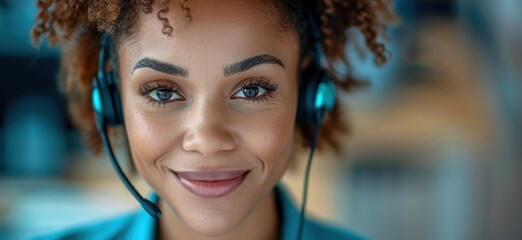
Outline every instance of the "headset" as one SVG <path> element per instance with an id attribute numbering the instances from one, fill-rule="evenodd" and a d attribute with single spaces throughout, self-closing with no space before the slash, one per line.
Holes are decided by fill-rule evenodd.
<path id="1" fill-rule="evenodd" d="M 336 101 L 336 89 L 329 73 L 327 72 L 323 48 L 321 42 L 321 36 L 311 9 L 307 9 L 306 13 L 307 17 L 307 22 L 313 42 L 312 62 L 307 67 L 300 75 L 298 105 L 297 114 L 296 118 L 299 123 L 306 124 L 315 128 L 311 146 L 310 154 L 306 166 L 304 183 L 303 188 L 303 202 L 301 206 L 301 211 L 297 239 L 301 239 L 307 195 L 309 173 L 311 162 L 316 146 L 320 128 L 322 124 L 325 114 L 333 109 Z M 101 38 L 101 46 L 99 54 L 98 69 L 96 76 L 93 77 L 92 94 L 92 104 L 95 114 L 96 125 L 113 166 L 119 177 L 126 187 L 152 218 L 159 218 L 161 215 L 161 211 L 158 206 L 140 195 L 124 174 L 115 157 L 108 138 L 107 128 L 124 125 L 123 115 L 117 83 L 116 75 L 113 70 L 106 71 L 107 63 L 109 60 L 111 40 L 108 34 L 104 33 Z"/>
<path id="2" fill-rule="evenodd" d="M 96 127 L 100 133 L 104 146 L 119 177 L 126 187 L 147 212 L 150 215 L 155 218 L 159 218 L 161 215 L 161 211 L 157 205 L 146 199 L 141 196 L 127 178 L 117 161 L 109 141 L 107 131 L 107 127 L 113 127 L 121 125 L 124 125 L 121 102 L 115 75 L 114 71 L 105 71 L 110 52 L 110 37 L 106 34 L 102 34 L 101 46 L 99 55 L 98 70 L 97 75 L 93 78 L 92 93 L 92 104 L 95 114 Z"/>

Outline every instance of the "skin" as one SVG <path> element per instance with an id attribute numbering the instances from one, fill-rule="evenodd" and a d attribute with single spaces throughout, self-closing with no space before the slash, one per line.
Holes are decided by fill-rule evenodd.
<path id="1" fill-rule="evenodd" d="M 142 14 L 137 22 L 135 35 L 122 41 L 117 50 L 120 70 L 122 103 L 127 134 L 133 160 L 139 172 L 160 196 L 159 205 L 163 212 L 159 225 L 159 239 L 277 239 L 279 232 L 278 214 L 273 188 L 286 169 L 292 149 L 297 103 L 297 76 L 299 47 L 296 32 L 284 32 L 274 25 L 275 20 L 252 1 L 190 1 L 192 20 L 189 24 L 178 4 L 172 1 L 168 15 L 171 24 L 174 28 L 172 38 L 160 33 L 162 26 L 154 14 Z M 230 194 L 217 198 L 203 198 L 189 192 L 178 183 L 172 171 L 205 171 L 209 170 L 251 170 L 242 185 Z M 150 98 L 154 93 L 143 96 L 139 92 L 140 86 L 159 81 L 176 88 L 180 98 L 165 105 L 150 104 Z M 277 85 L 276 90 L 260 101 L 249 101 L 241 96 L 242 84 L 248 83 L 253 78 L 270 79 L 271 83 Z M 254 66 L 242 72 L 225 76 L 224 67 L 264 53 L 280 60 L 280 64 L 269 62 Z M 149 66 L 135 66 L 144 57 L 186 69 L 185 76 L 162 72 Z M 256 88 L 262 93 L 264 88 Z"/>

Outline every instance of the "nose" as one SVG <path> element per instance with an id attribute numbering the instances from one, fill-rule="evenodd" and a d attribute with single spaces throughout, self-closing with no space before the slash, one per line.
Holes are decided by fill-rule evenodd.
<path id="1" fill-rule="evenodd" d="M 189 115 L 189 121 L 187 130 L 183 138 L 183 147 L 185 151 L 197 152 L 206 157 L 212 157 L 218 152 L 231 150 L 235 148 L 235 142 L 234 137 L 229 128 L 231 125 L 227 123 L 226 112 L 226 108 L 224 108 L 217 106 L 216 101 L 201 101 L 201 102 L 193 105 Z"/>

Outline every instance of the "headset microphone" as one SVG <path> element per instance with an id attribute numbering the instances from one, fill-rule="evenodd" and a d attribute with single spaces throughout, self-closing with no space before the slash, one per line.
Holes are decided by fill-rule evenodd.
<path id="1" fill-rule="evenodd" d="M 109 49 L 110 39 L 107 34 L 103 34 L 101 43 L 101 47 L 99 55 L 98 69 L 97 76 L 93 77 L 92 98 L 92 103 L 95 114 L 97 128 L 100 133 L 105 148 L 108 153 L 113 166 L 119 177 L 126 187 L 146 211 L 150 215 L 154 218 L 159 218 L 161 215 L 161 211 L 157 205 L 146 199 L 141 196 L 130 182 L 122 170 L 118 163 L 111 147 L 106 129 L 109 126 L 114 126 L 123 125 L 123 117 L 117 85 L 116 85 L 114 73 L 111 71 L 105 73 L 106 62 L 109 57 L 110 50 Z"/>

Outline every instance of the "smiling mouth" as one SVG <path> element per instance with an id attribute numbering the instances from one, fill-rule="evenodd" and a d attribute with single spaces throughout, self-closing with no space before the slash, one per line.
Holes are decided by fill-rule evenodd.
<path id="1" fill-rule="evenodd" d="M 239 171 L 213 171 L 191 172 L 178 172 L 172 171 L 181 185 L 191 193 L 204 198 L 219 198 L 228 195 L 240 186 L 250 171 L 248 170 L 241 170 Z"/>

